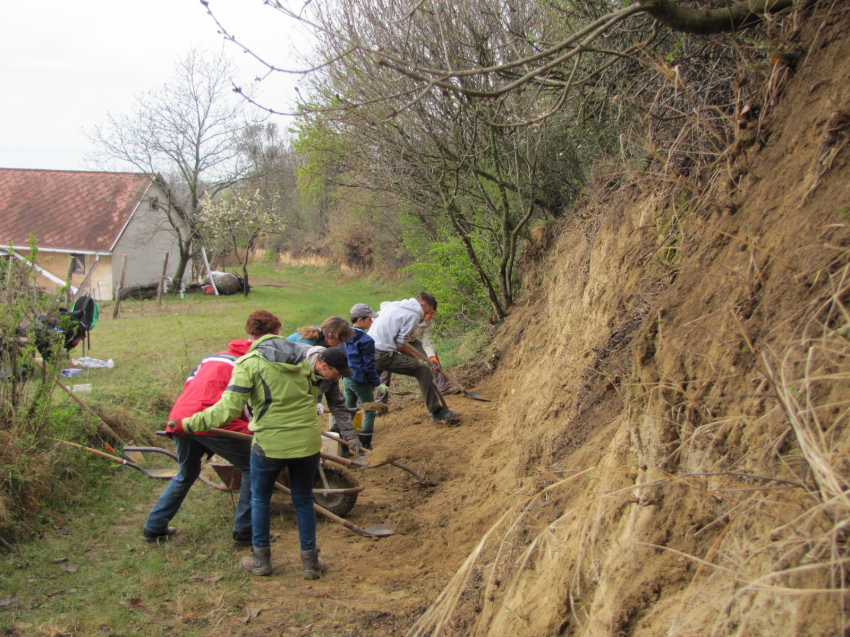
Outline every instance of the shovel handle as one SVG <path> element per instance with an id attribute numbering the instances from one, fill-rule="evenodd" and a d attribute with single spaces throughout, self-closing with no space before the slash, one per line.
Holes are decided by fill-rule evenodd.
<path id="1" fill-rule="evenodd" d="M 364 468 L 376 468 L 385 464 L 391 465 L 401 469 L 409 473 L 414 477 L 416 482 L 424 482 L 422 476 L 414 470 L 394 460 L 390 460 L 376 465 L 371 465 Z M 347 446 L 351 446 L 351 443 L 345 440 L 340 438 L 339 441 Z M 368 453 L 369 450 L 364 449 L 364 453 Z M 355 466 L 360 466 L 355 463 L 354 462 Z"/>
<path id="2" fill-rule="evenodd" d="M 319 505 L 314 503 L 313 507 L 316 512 L 356 533 L 365 537 L 378 537 L 337 516 Z M 246 440 L 253 440 L 252 435 L 216 428 L 212 428 L 210 431 L 222 436 Z M 349 460 L 341 458 L 322 452 L 322 457 L 347 466 L 354 464 Z M 279 483 L 275 482 L 274 489 L 285 493 L 291 495 L 291 490 Z"/>
<path id="3" fill-rule="evenodd" d="M 57 378 L 53 378 L 54 383 L 69 395 L 79 406 L 93 415 L 97 418 L 97 426 L 105 433 L 109 435 L 116 441 L 123 446 L 127 443 L 118 436 L 115 432 L 103 419 L 99 414 L 90 407 L 75 394 L 73 393 L 72 389 L 67 386 Z M 46 375 L 45 367 L 37 360 L 31 358 L 31 362 Z"/>
<path id="4" fill-rule="evenodd" d="M 356 533 L 365 537 L 379 537 L 369 533 L 363 529 L 346 520 L 337 516 L 319 505 L 314 503 L 313 507 L 315 511 L 333 522 L 341 525 Z M 274 485 L 274 489 L 285 493 L 291 495 L 291 490 L 281 484 L 276 482 Z"/>
<path id="5" fill-rule="evenodd" d="M 434 369 L 431 365 L 429 360 L 425 357 L 414 347 L 410 346 L 409 349 L 414 352 L 418 360 L 429 366 L 429 368 Z M 444 397 L 435 384 L 434 389 L 443 408 L 447 410 L 449 409 Z"/>
<path id="6" fill-rule="evenodd" d="M 59 440 L 60 443 L 86 451 L 104 458 L 116 463 L 122 464 L 135 469 L 142 471 L 141 467 L 127 460 L 108 454 L 104 452 L 67 441 Z"/>

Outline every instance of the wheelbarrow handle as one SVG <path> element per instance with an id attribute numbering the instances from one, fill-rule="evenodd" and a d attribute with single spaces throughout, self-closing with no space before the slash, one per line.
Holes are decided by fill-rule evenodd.
<path id="1" fill-rule="evenodd" d="M 253 435 L 217 428 L 211 428 L 209 432 L 221 436 L 250 441 L 254 439 Z M 321 457 L 326 460 L 348 467 L 353 466 L 358 467 L 363 466 L 356 462 L 331 454 L 325 452 L 321 452 Z"/>
<path id="2" fill-rule="evenodd" d="M 124 452 L 157 453 L 165 455 L 176 461 L 178 458 L 176 454 L 170 450 L 158 447 L 148 447 L 127 446 L 123 447 Z M 164 435 L 166 432 L 157 432 L 157 434 L 161 433 Z"/>

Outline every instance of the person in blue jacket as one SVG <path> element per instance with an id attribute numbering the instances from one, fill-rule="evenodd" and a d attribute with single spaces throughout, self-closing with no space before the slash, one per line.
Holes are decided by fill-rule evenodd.
<path id="1" fill-rule="evenodd" d="M 346 405 L 352 409 L 359 403 L 373 402 L 375 392 L 387 393 L 387 386 L 381 383 L 380 377 L 375 367 L 375 342 L 366 332 L 371 326 L 374 318 L 378 316 L 367 304 L 359 303 L 352 307 L 350 314 L 354 335 L 343 344 L 353 376 L 343 380 Z M 372 439 L 374 431 L 375 412 L 367 409 L 364 413 L 363 425 L 359 434 L 360 444 L 367 449 L 372 449 Z"/>

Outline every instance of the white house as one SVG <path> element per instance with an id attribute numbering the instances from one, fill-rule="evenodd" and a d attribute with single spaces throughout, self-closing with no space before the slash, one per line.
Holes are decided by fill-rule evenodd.
<path id="1" fill-rule="evenodd" d="M 161 276 L 164 251 L 170 251 L 167 276 L 174 277 L 179 255 L 176 234 L 165 213 L 176 208 L 163 179 L 156 174 L 16 169 L 0 169 L 0 252 L 12 251 L 20 257 L 29 257 L 29 234 L 35 237 L 38 249 L 36 264 L 39 270 L 38 284 L 53 290 L 67 277 L 71 255 L 75 258 L 72 285 L 78 287 L 88 279 L 95 300 L 111 300 L 120 277 L 122 255 L 128 255 L 124 287 L 155 285 Z M 184 273 L 184 281 L 188 282 L 191 276 L 191 262 Z"/>

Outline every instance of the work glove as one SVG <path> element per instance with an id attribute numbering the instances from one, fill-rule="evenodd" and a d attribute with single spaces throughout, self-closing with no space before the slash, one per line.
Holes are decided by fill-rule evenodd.
<path id="1" fill-rule="evenodd" d="M 322 403 L 316 403 L 316 411 L 318 416 L 322 416 L 324 413 L 324 408 Z"/>
<path id="2" fill-rule="evenodd" d="M 350 443 L 348 447 L 350 453 L 356 455 L 362 454 L 363 450 L 362 445 L 357 437 L 356 437 L 346 441 Z"/>
<path id="3" fill-rule="evenodd" d="M 386 394 L 388 391 L 388 387 L 386 384 L 382 383 L 381 384 L 373 388 L 375 393 L 378 394 Z"/>
<path id="4" fill-rule="evenodd" d="M 436 370 L 440 370 L 441 366 L 439 361 L 436 355 L 430 357 L 429 360 L 430 365 L 432 369 Z"/>
<path id="5" fill-rule="evenodd" d="M 193 433 L 191 429 L 188 425 L 184 426 L 182 418 L 181 420 L 169 420 L 166 426 L 165 432 L 168 437 L 173 439 L 173 435 L 182 436 Z"/>

